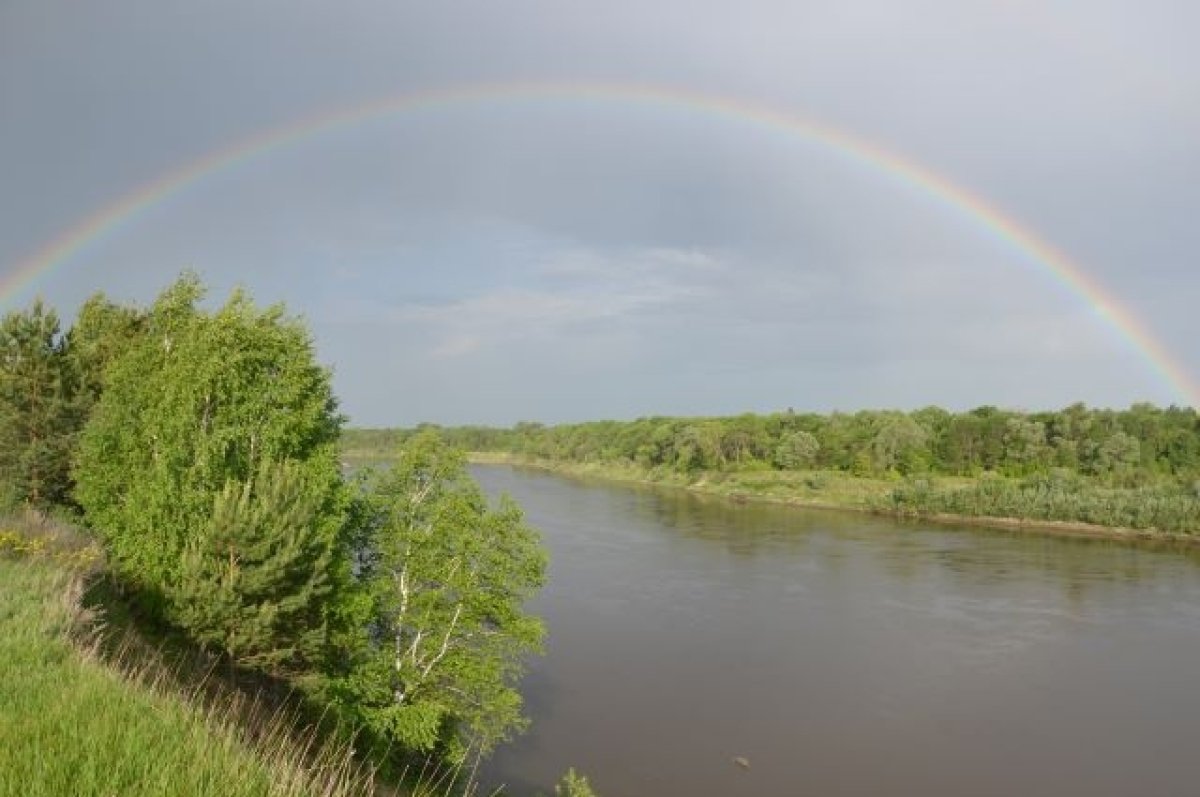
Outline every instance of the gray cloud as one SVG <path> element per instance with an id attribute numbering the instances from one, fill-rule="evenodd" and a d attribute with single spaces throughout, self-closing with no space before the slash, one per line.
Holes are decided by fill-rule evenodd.
<path id="1" fill-rule="evenodd" d="M 219 294 L 242 282 L 264 301 L 283 300 L 310 319 L 323 355 L 335 364 L 344 405 L 357 422 L 498 421 L 775 408 L 997 403 L 1033 406 L 1177 399 L 1130 346 L 1028 256 L 996 240 L 977 222 L 912 187 L 812 142 L 734 119 L 679 108 L 583 98 L 482 102 L 387 118 L 287 146 L 199 182 L 94 242 L 33 288 L 69 306 L 96 289 L 144 300 L 185 265 L 203 272 Z M 1193 373 L 1200 373 L 1200 355 L 1191 344 L 1200 234 L 1191 217 L 1200 199 L 1200 58 L 1193 43 L 1200 10 L 1184 2 L 947 2 L 549 3 L 107 3 L 103 8 L 51 0 L 15 0 L 0 6 L 0 264 L 6 271 L 86 214 L 164 173 L 262 129 L 381 96 L 441 86 L 517 80 L 662 84 L 755 102 L 822 121 L 913 159 L 992 202 L 1067 253 L 1144 321 Z"/>

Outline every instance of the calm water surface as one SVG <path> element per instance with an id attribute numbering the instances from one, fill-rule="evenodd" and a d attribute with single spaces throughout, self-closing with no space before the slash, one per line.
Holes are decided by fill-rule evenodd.
<path id="1" fill-rule="evenodd" d="M 485 784 L 509 783 L 517 793 L 547 792 L 569 765 L 586 772 L 602 797 L 645 795 L 1067 795 L 1200 795 L 1200 563 L 1194 554 L 1152 550 L 1111 543 L 900 523 L 853 514 L 734 504 L 680 492 L 587 482 L 507 467 L 477 467 L 473 472 L 489 493 L 507 492 L 519 501 L 551 550 L 550 582 L 532 607 L 549 625 L 547 656 L 535 660 L 522 686 L 533 725 L 528 733 L 498 751 L 484 772 Z M 732 761 L 736 755 L 750 760 L 746 771 Z"/>

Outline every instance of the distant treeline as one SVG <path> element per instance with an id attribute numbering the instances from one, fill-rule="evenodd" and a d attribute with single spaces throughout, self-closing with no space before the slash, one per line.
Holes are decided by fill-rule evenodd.
<path id="1" fill-rule="evenodd" d="M 344 432 L 343 447 L 351 453 L 386 455 L 418 430 L 436 428 L 444 439 L 469 451 L 502 452 L 553 461 L 626 463 L 678 473 L 753 470 L 834 470 L 862 476 L 915 475 L 978 476 L 988 472 L 1015 477 L 1049 474 L 1060 468 L 1112 486 L 1129 487 L 1200 478 L 1200 418 L 1194 409 L 1136 404 L 1125 410 L 1095 409 L 1077 403 L 1058 411 L 1022 412 L 986 406 L 957 414 L 934 406 L 907 413 L 887 410 L 824 414 L 788 412 L 717 417 L 652 417 L 629 421 L 601 421 L 551 426 L 526 421 L 509 428 L 470 426 L 438 428 L 427 424 L 415 429 L 351 429 Z"/>
<path id="2" fill-rule="evenodd" d="M 341 444 L 347 457 L 386 457 L 417 432 L 434 430 L 454 445 L 471 451 L 503 453 L 543 464 L 592 465 L 627 474 L 630 467 L 650 480 L 707 485 L 709 489 L 920 515 L 944 514 L 1071 522 L 1182 534 L 1200 534 L 1200 418 L 1194 409 L 1136 404 L 1125 410 L 1095 409 L 1076 403 L 1059 411 L 1021 412 L 986 406 L 957 414 L 934 406 L 912 412 L 886 411 L 821 414 L 789 412 L 701 418 L 654 417 L 628 421 L 603 421 L 551 426 L 526 421 L 507 429 L 478 426 L 346 430 Z M 846 493 L 821 486 L 839 483 L 802 475 L 814 471 L 862 478 L 863 489 Z"/>

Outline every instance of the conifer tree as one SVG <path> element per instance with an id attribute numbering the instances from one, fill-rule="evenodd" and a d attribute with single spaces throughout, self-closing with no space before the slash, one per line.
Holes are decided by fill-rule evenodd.
<path id="1" fill-rule="evenodd" d="M 241 483 L 231 480 L 215 498 L 211 519 L 202 533 L 185 544 L 179 581 L 173 597 L 178 604 L 177 621 L 201 644 L 216 649 L 240 666 L 270 669 L 286 662 L 312 658 L 323 640 L 323 618 L 318 610 L 331 588 L 330 566 L 334 551 L 330 539 L 313 534 L 321 512 L 321 492 L 312 490 L 300 467 L 294 462 L 264 461 L 250 480 Z"/>
<path id="2" fill-rule="evenodd" d="M 9 503 L 24 503 L 41 508 L 66 502 L 71 491 L 70 459 L 80 422 L 80 416 L 65 339 L 61 334 L 58 316 L 39 299 L 27 310 L 7 313 L 0 323 L 0 484 Z"/>

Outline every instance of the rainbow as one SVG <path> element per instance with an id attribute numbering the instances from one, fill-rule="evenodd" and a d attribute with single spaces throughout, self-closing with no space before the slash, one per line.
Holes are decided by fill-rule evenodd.
<path id="1" fill-rule="evenodd" d="M 402 94 L 317 114 L 259 133 L 219 149 L 143 185 L 76 223 L 0 278 L 0 302 L 6 302 L 35 280 L 70 261 L 85 247 L 128 224 L 146 209 L 176 194 L 205 177 L 232 168 L 271 151 L 305 139 L 391 115 L 486 101 L 589 99 L 682 108 L 788 133 L 821 145 L 850 160 L 883 173 L 927 195 L 1032 261 L 1069 292 L 1078 296 L 1138 351 L 1149 366 L 1187 405 L 1200 406 L 1200 389 L 1178 361 L 1123 304 L 1063 253 L 976 194 L 921 165 L 859 137 L 817 121 L 749 101 L 679 89 L 641 85 L 525 83 L 501 83 L 445 88 Z"/>

